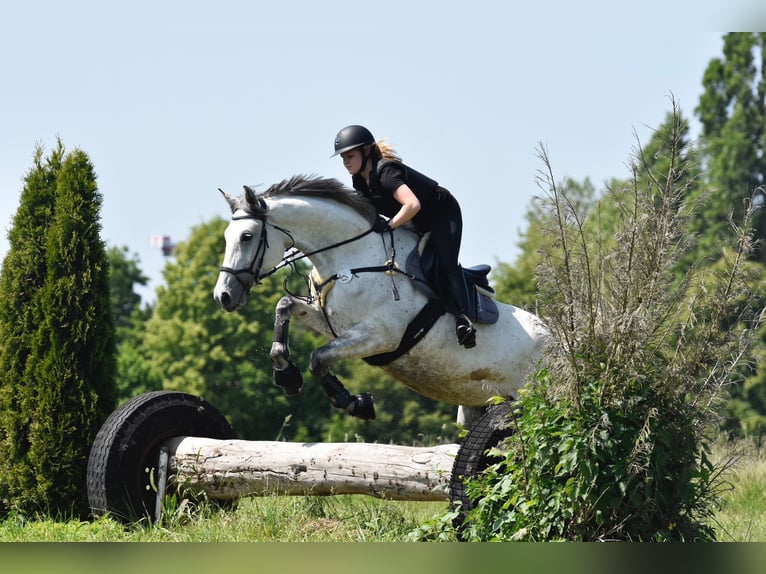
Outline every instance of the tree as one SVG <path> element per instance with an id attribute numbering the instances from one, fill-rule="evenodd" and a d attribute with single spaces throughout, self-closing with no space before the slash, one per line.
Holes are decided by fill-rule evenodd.
<path id="1" fill-rule="evenodd" d="M 733 212 L 735 220 L 740 220 L 748 202 L 756 189 L 766 183 L 766 65 L 766 33 L 729 33 L 723 36 L 723 58 L 715 58 L 708 64 L 703 77 L 704 90 L 695 111 L 702 125 L 703 158 L 706 174 L 706 182 L 712 191 L 697 221 L 697 230 L 704 233 L 703 250 L 715 252 L 718 241 L 730 233 L 727 223 L 729 213 Z M 766 239 L 766 215 L 762 210 L 755 218 L 756 239 Z M 766 251 L 762 245 L 755 251 L 755 257 L 766 264 Z M 764 202 L 762 193 L 758 201 Z"/>
<path id="2" fill-rule="evenodd" d="M 286 399 L 272 381 L 268 351 L 271 341 L 272 312 L 282 278 L 269 277 L 257 289 L 270 295 L 251 299 L 238 313 L 226 313 L 219 309 L 212 296 L 224 247 L 223 231 L 226 223 L 219 217 L 193 228 L 189 239 L 176 247 L 175 260 L 167 263 L 163 271 L 165 282 L 157 291 L 157 300 L 151 316 L 145 323 L 141 352 L 147 359 L 152 377 L 166 389 L 180 390 L 204 397 L 229 417 L 240 438 L 267 440 L 275 438 L 286 416 L 290 414 Z"/>
<path id="3" fill-rule="evenodd" d="M 23 374 L 22 379 L 4 378 L 2 411 L 5 422 L 2 447 L 4 492 L 7 506 L 25 513 L 43 512 L 55 515 L 86 515 L 88 508 L 85 490 L 87 461 L 91 444 L 102 423 L 114 408 L 115 389 L 114 385 L 115 363 L 114 328 L 109 299 L 108 261 L 104 244 L 99 236 L 101 199 L 92 165 L 84 151 L 75 150 L 65 156 L 61 142 L 44 168 L 39 150 L 22 197 L 23 213 L 45 204 L 48 208 L 41 214 L 49 224 L 35 253 L 39 280 L 27 303 L 35 323 L 26 325 L 28 332 L 10 344 L 4 343 L 3 352 L 24 359 L 14 363 L 15 371 Z M 40 193 L 50 195 L 48 201 L 37 203 L 33 198 Z M 16 218 L 14 228 L 25 223 L 24 218 Z M 17 399 L 8 399 L 7 391 L 16 392 Z M 39 233 L 39 221 L 31 227 Z"/>
<path id="4" fill-rule="evenodd" d="M 134 289 L 136 285 L 146 285 L 148 279 L 141 271 L 138 258 L 135 254 L 129 258 L 126 246 L 119 248 L 113 247 L 109 250 L 110 276 L 110 287 L 113 315 L 116 327 L 117 365 L 116 383 L 117 391 L 117 402 L 121 403 L 139 394 L 163 388 L 161 382 L 153 373 L 146 354 L 143 350 L 143 342 L 146 322 L 153 312 L 150 306 L 140 307 L 141 297 Z"/>
<path id="5" fill-rule="evenodd" d="M 547 231 L 551 224 L 550 215 L 542 198 L 534 197 L 525 215 L 527 225 L 519 244 L 520 252 L 513 265 L 502 262 L 493 270 L 492 279 L 497 299 L 531 311 L 536 313 L 538 288 L 537 279 L 537 268 L 541 261 L 541 251 L 553 249 L 553 238 Z M 582 213 L 588 211 L 593 207 L 597 196 L 595 188 L 589 178 L 580 183 L 568 178 L 559 184 L 566 192 L 571 201 L 575 202 Z"/>
<path id="6" fill-rule="evenodd" d="M 702 161 L 705 168 L 704 186 L 700 186 L 699 195 L 704 200 L 693 228 L 700 237 L 697 259 L 708 259 L 713 266 L 720 255 L 719 245 L 732 235 L 728 222 L 731 213 L 737 221 L 751 202 L 760 207 L 753 219 L 754 236 L 759 242 L 751 257 L 762 267 L 754 271 L 763 275 L 766 262 L 766 130 L 766 33 L 749 33 L 729 33 L 723 36 L 723 55 L 709 62 L 703 77 L 704 90 L 695 111 L 702 125 Z M 741 377 L 745 383 L 733 385 L 727 427 L 734 434 L 762 434 L 766 429 L 766 369 L 762 360 L 757 360 L 748 368 L 742 368 Z M 766 352 L 766 328 L 760 333 L 759 356 L 763 357 Z M 766 302 L 763 287 L 759 284 L 753 288 L 761 295 L 762 306 Z"/>
<path id="7" fill-rule="evenodd" d="M 28 360 L 31 352 L 33 335 L 42 320 L 42 313 L 37 304 L 36 296 L 44 285 L 47 273 L 45 239 L 53 218 L 57 175 L 64 155 L 64 149 L 60 141 L 56 149 L 44 160 L 42 147 L 36 147 L 33 168 L 27 173 L 20 203 L 8 235 L 10 248 L 5 258 L 0 276 L 0 424 L 0 493 L 3 509 L 7 510 L 14 505 L 16 493 L 24 486 L 24 476 L 31 472 L 27 457 L 28 449 L 29 413 L 33 407 L 24 391 L 34 384 L 27 369 Z"/>
<path id="8" fill-rule="evenodd" d="M 136 311 L 140 310 L 141 297 L 134 289 L 135 285 L 145 286 L 149 279 L 144 275 L 139 266 L 138 256 L 134 253 L 132 257 L 128 257 L 128 249 L 126 245 L 121 247 L 111 247 L 108 251 L 110 274 L 110 295 L 115 326 L 119 328 L 129 326 L 131 317 Z"/>

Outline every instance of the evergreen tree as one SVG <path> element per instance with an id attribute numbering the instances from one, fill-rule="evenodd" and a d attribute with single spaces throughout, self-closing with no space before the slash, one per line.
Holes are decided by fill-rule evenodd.
<path id="1" fill-rule="evenodd" d="M 31 473 L 28 461 L 30 413 L 34 405 L 27 391 L 35 384 L 27 368 L 34 333 L 43 319 L 38 304 L 37 295 L 44 285 L 47 273 L 46 268 L 45 244 L 48 230 L 53 219 L 57 175 L 64 155 L 63 147 L 61 141 L 48 158 L 43 159 L 43 148 L 38 146 L 35 151 L 33 167 L 26 176 L 19 206 L 8 234 L 9 250 L 4 260 L 0 280 L 0 499 L 4 511 L 15 505 L 12 499 L 24 486 L 24 477 Z"/>
<path id="2" fill-rule="evenodd" d="M 35 255 L 41 281 L 30 295 L 29 307 L 35 318 L 26 336 L 4 345 L 3 354 L 23 355 L 23 365 L 17 362 L 19 372 L 23 369 L 22 387 L 14 386 L 14 379 L 5 379 L 4 391 L 14 390 L 18 397 L 15 405 L 4 396 L 2 408 L 4 419 L 12 424 L 4 424 L 3 448 L 3 481 L 7 507 L 28 513 L 42 512 L 54 515 L 86 515 L 88 506 L 85 491 L 87 461 L 91 444 L 102 423 L 114 407 L 114 379 L 115 365 L 114 328 L 109 299 L 108 262 L 104 245 L 99 236 L 101 199 L 92 165 L 84 152 L 76 150 L 64 156 L 61 143 L 47 164 L 53 169 L 42 169 L 39 160 L 31 175 L 46 174 L 44 192 L 51 196 L 46 203 L 49 227 L 39 236 L 42 241 Z M 35 177 L 28 177 L 22 204 L 29 198 Z M 18 217 L 15 224 L 24 225 Z M 39 232 L 39 221 L 34 227 Z"/>

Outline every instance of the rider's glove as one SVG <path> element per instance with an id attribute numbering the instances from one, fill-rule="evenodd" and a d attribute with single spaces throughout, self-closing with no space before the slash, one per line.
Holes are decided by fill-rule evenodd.
<path id="1" fill-rule="evenodd" d="M 372 230 L 377 233 L 382 233 L 392 231 L 388 220 L 380 216 L 378 216 L 377 220 L 373 223 Z"/>

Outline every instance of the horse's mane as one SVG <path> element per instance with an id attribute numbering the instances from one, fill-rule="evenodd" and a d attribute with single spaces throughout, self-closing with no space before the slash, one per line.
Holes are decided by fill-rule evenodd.
<path id="1" fill-rule="evenodd" d="M 295 196 L 302 196 L 326 198 L 347 205 L 371 222 L 375 219 L 376 211 L 372 203 L 354 190 L 345 186 L 335 178 L 324 178 L 316 176 L 295 175 L 271 186 L 262 193 L 255 195 L 255 199 L 262 198 L 273 198 Z M 260 202 L 250 202 L 247 192 L 239 201 L 240 208 L 251 214 L 261 216 L 265 215 L 265 206 Z"/>

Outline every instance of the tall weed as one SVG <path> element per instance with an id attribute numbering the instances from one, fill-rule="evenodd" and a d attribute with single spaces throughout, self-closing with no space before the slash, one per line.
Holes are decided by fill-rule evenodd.
<path id="1" fill-rule="evenodd" d="M 710 522 L 721 496 L 722 468 L 711 461 L 709 439 L 738 366 L 746 359 L 762 317 L 752 290 L 754 279 L 746 262 L 754 246 L 750 234 L 754 207 L 747 208 L 744 222 L 732 223 L 731 244 L 723 245 L 716 265 L 701 261 L 691 267 L 678 264 L 693 251 L 694 241 L 687 224 L 695 208 L 691 154 L 681 138 L 685 131 L 674 103 L 673 118 L 663 127 L 660 150 L 647 159 L 640 146 L 634 153 L 630 182 L 584 212 L 556 185 L 546 150 L 539 151 L 546 168 L 539 181 L 546 193 L 548 232 L 556 240 L 542 252 L 538 274 L 540 312 L 552 332 L 543 367 L 515 405 L 516 432 L 502 451 L 503 460 L 469 483 L 468 492 L 477 505 L 470 513 L 461 536 L 471 540 L 713 540 L 717 536 Z"/>

